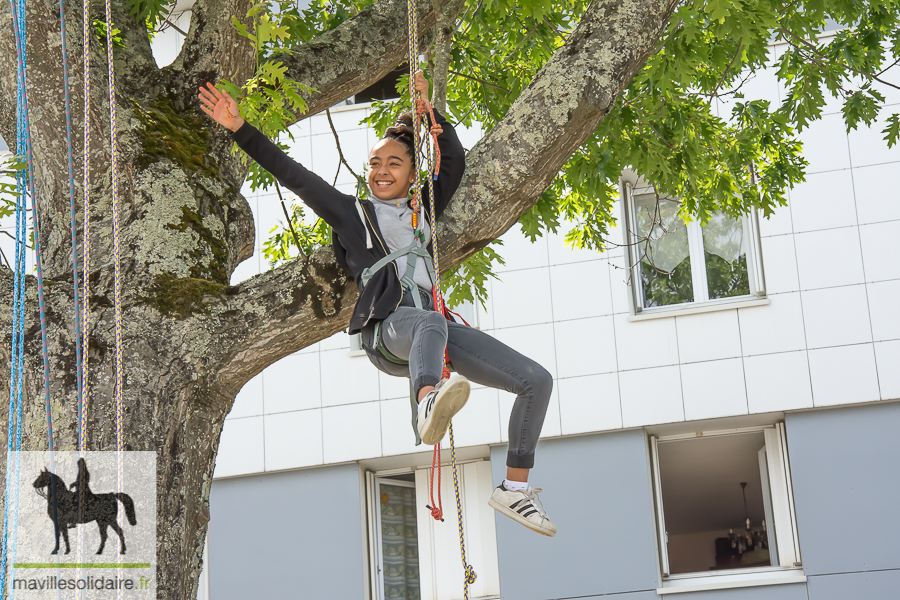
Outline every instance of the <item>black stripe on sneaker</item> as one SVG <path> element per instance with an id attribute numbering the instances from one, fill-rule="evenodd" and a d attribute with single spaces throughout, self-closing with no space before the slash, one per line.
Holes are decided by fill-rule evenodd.
<path id="1" fill-rule="evenodd" d="M 529 503 L 527 503 L 515 512 L 517 512 L 521 514 L 526 510 L 535 508 Z"/>
<path id="2" fill-rule="evenodd" d="M 516 507 L 522 501 L 521 499 L 510 505 L 511 510 L 512 509 L 515 509 Z"/>
<path id="3" fill-rule="evenodd" d="M 524 518 L 526 518 L 533 514 L 540 512 L 535 509 L 533 509 L 533 510 L 523 515 Z"/>

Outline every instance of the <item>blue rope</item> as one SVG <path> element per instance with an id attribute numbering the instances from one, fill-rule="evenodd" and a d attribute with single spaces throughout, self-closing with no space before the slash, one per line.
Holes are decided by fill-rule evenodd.
<path id="1" fill-rule="evenodd" d="M 21 447 L 21 415 L 22 411 L 24 322 L 23 307 L 24 301 L 25 245 L 25 194 L 26 186 L 25 173 L 20 170 L 16 173 L 17 189 L 16 222 L 16 265 L 14 277 L 13 320 L 11 363 L 9 420 L 8 424 L 7 461 L 3 527 L 2 556 L 0 560 L 0 593 L 4 592 L 7 559 L 9 547 L 9 515 L 13 498 L 10 493 L 11 482 L 18 480 L 18 463 L 13 470 L 10 459 L 14 450 L 18 451 Z M 22 41 L 19 35 L 22 25 L 21 5 L 12 4 L 13 28 L 15 33 L 17 52 L 17 80 L 18 84 L 17 107 L 17 152 L 20 157 L 25 149 L 24 130 L 24 99 L 22 75 Z M 12 510 L 14 524 L 17 511 Z M 12 433 L 15 428 L 15 439 Z"/>
<path id="2" fill-rule="evenodd" d="M 48 358 L 39 229 L 39 217 L 35 202 L 33 157 L 30 133 L 30 122 L 27 99 L 26 62 L 26 11 L 25 0 L 11 0 L 12 17 L 17 53 L 17 154 L 26 157 L 28 165 L 27 171 L 17 171 L 16 244 L 16 269 L 14 285 L 13 327 L 11 361 L 10 396 L 10 407 L 8 428 L 7 461 L 2 547 L 0 559 L 0 595 L 5 591 L 7 556 L 11 553 L 11 577 L 14 571 L 16 549 L 18 494 L 10 495 L 10 471 L 9 458 L 14 450 L 16 458 L 12 483 L 17 484 L 19 480 L 20 462 L 19 453 L 22 443 L 24 359 L 24 286 L 27 225 L 27 198 L 31 196 L 34 221 L 34 235 L 43 357 L 45 402 L 48 424 L 48 444 L 50 452 L 54 451 L 49 388 L 49 362 Z M 8 590 L 6 597 L 13 598 L 13 590 Z M 13 443 L 13 423 L 15 423 L 15 443 Z M 12 515 L 11 528 L 9 516 L 11 511 Z"/>

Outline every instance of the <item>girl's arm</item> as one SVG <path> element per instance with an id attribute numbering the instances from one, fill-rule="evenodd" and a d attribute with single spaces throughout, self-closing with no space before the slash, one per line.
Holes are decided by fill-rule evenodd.
<path id="1" fill-rule="evenodd" d="M 241 149 L 277 179 L 280 183 L 300 197 L 309 207 L 342 237 L 365 235 L 364 227 L 355 206 L 356 199 L 337 190 L 317 175 L 293 160 L 269 139 L 239 116 L 237 102 L 226 92 L 218 90 L 211 83 L 200 90 L 201 108 L 217 122 L 232 131 L 231 136 Z"/>

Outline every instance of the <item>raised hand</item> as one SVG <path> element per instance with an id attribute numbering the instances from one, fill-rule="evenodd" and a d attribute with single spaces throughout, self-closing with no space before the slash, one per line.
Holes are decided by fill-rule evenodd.
<path id="1" fill-rule="evenodd" d="M 428 100 L 430 99 L 429 94 L 429 84 L 422 70 L 417 70 L 414 75 L 414 87 L 417 92 L 419 92 L 422 98 Z"/>
<path id="2" fill-rule="evenodd" d="M 226 92 L 218 90 L 212 83 L 207 83 L 206 87 L 200 86 L 198 96 L 201 102 L 201 109 L 218 123 L 232 131 L 236 131 L 244 124 L 244 120 L 240 116 L 239 109 L 237 101 Z"/>

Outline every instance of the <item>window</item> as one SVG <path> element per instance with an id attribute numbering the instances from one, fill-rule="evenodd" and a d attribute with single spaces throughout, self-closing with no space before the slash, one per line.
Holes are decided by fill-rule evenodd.
<path id="1" fill-rule="evenodd" d="M 759 248 L 758 221 L 755 213 L 736 220 L 722 213 L 714 214 L 704 227 L 698 222 L 685 223 L 678 215 L 680 202 L 667 196 L 658 198 L 654 188 L 646 186 L 633 187 L 627 183 L 624 187 L 626 203 L 627 244 L 635 313 L 662 312 L 694 305 L 705 306 L 765 297 Z"/>
<path id="2" fill-rule="evenodd" d="M 429 511 L 429 468 L 403 469 L 380 474 L 367 473 L 371 599 L 376 600 L 398 599 L 433 600 L 463 597 L 463 572 L 460 553 L 452 469 L 444 464 L 441 497 L 444 513 L 444 522 L 434 521 Z M 499 575 L 493 510 L 486 504 L 493 489 L 489 461 L 477 460 L 457 465 L 460 478 L 460 498 L 464 519 L 467 559 L 476 571 L 477 581 L 469 587 L 469 597 L 473 599 L 499 598 Z"/>
<path id="3" fill-rule="evenodd" d="M 716 587 L 728 587 L 736 581 L 757 580 L 756 584 L 793 582 L 802 576 L 800 556 L 783 425 L 651 438 L 655 496 L 663 587 L 659 593 Z"/>
<path id="4" fill-rule="evenodd" d="M 420 599 L 418 537 L 417 524 L 416 497 L 414 478 L 411 474 L 391 478 L 379 477 L 374 478 L 375 518 L 375 530 L 378 534 L 379 543 L 375 547 L 375 558 L 378 598 L 416 600 Z"/>

